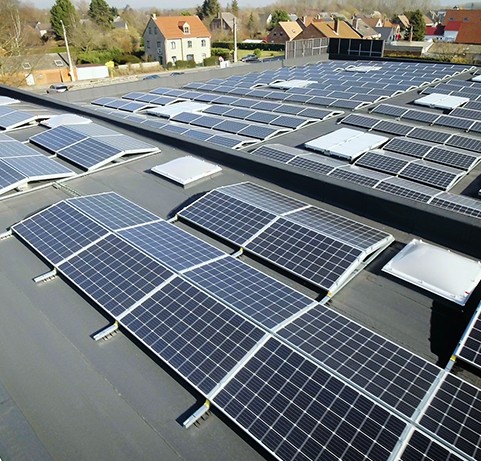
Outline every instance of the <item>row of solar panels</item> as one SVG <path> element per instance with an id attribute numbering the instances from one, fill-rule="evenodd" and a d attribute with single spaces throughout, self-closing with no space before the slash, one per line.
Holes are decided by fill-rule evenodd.
<path id="1" fill-rule="evenodd" d="M 19 127 L 30 124 L 42 119 L 49 118 L 46 116 L 38 115 L 34 115 L 30 113 L 23 111 L 15 109 L 10 104 L 0 105 L 0 129 L 6 131 L 12 130 Z"/>
<path id="2" fill-rule="evenodd" d="M 46 181 L 74 176 L 75 172 L 51 159 L 43 155 L 39 152 L 12 138 L 6 135 L 0 134 L 0 194 L 3 194 L 14 189 L 25 187 L 28 183 L 36 181 Z"/>
<path id="3" fill-rule="evenodd" d="M 440 83 L 434 87 L 428 88 L 422 91 L 423 94 L 427 94 L 436 93 L 445 94 L 455 96 L 466 97 L 473 101 L 481 102 L 481 93 L 480 91 L 481 83 L 477 83 L 473 82 L 470 85 L 467 81 L 465 85 L 461 86 L 457 84 L 452 84 L 450 81 L 445 83 Z"/>
<path id="4" fill-rule="evenodd" d="M 469 197 L 443 192 L 436 188 L 432 187 L 409 180 L 351 165 L 339 160 L 310 153 L 304 150 L 276 144 L 266 144 L 249 153 L 250 154 L 318 174 L 327 175 L 359 184 L 412 200 L 419 201 L 442 208 L 481 219 L 481 201 Z M 385 145 L 384 149 L 391 149 L 394 153 L 399 149 L 406 153 L 405 142 L 409 144 L 409 140 L 402 138 L 393 138 L 389 143 Z"/>
<path id="5" fill-rule="evenodd" d="M 342 111 L 337 111 L 321 109 L 313 107 L 307 107 L 303 105 L 289 104 L 280 102 L 262 101 L 252 98 L 225 96 L 217 94 L 181 89 L 164 88 L 160 87 L 155 89 L 150 93 L 132 92 L 123 96 L 124 99 L 128 99 L 137 100 L 145 102 L 148 100 L 158 105 L 164 105 L 179 101 L 179 99 L 183 99 L 212 104 L 217 104 L 228 105 L 245 108 L 250 108 L 259 111 L 264 111 L 287 115 L 293 115 L 309 119 L 314 119 L 323 120 L 334 115 L 342 114 Z M 164 104 L 160 101 L 158 101 L 154 98 L 166 98 Z"/>
<path id="6" fill-rule="evenodd" d="M 478 368 L 481 369 L 481 303 L 480 303 L 465 332 L 455 353 L 456 356 Z"/>
<path id="7" fill-rule="evenodd" d="M 395 117 L 402 120 L 411 120 L 426 123 L 432 125 L 436 125 L 470 132 L 481 133 L 481 111 L 476 111 L 469 109 L 465 109 L 461 108 L 453 110 L 449 115 L 416 109 L 409 109 L 405 107 L 386 104 L 380 104 L 373 109 L 371 113 L 387 115 Z M 467 118 L 463 115 L 471 115 L 480 118 L 478 119 Z"/>
<path id="8" fill-rule="evenodd" d="M 98 168 L 126 155 L 147 153 L 159 150 L 154 146 L 127 135 L 122 134 L 100 125 L 93 123 L 58 126 L 29 137 L 29 141 L 82 168 L 88 171 Z"/>
<path id="9" fill-rule="evenodd" d="M 405 136 L 405 137 L 434 143 L 475 152 L 477 154 L 481 152 L 481 138 L 458 134 L 454 134 L 450 132 L 426 128 L 416 127 L 416 126 L 389 120 L 382 120 L 378 118 L 366 115 L 351 114 L 342 119 L 340 123 L 390 134 L 396 136 Z"/>
<path id="10" fill-rule="evenodd" d="M 425 459 L 479 459 L 479 434 L 476 429 L 480 396 L 477 389 L 337 314 L 318 303 L 273 333 L 252 322 L 244 305 L 252 301 L 257 308 L 263 309 L 274 291 L 265 287 L 265 276 L 250 268 L 240 271 L 241 262 L 227 256 L 218 259 L 210 247 L 204 257 L 212 262 L 178 275 L 157 262 L 161 259 L 178 265 L 177 253 L 189 258 L 196 257 L 206 248 L 205 244 L 115 194 L 70 199 L 41 212 L 14 226 L 13 231 L 49 259 L 55 259 L 57 270 L 116 319 L 145 345 L 208 398 L 252 437 L 280 459 L 358 459 L 374 461 Z M 230 190 L 239 197 L 260 200 L 258 206 L 283 209 L 293 200 L 253 187 L 239 185 Z M 211 289 L 229 302 L 221 302 L 195 284 Z M 298 298 L 299 294 L 283 286 L 279 298 L 284 299 L 284 290 Z M 330 223 L 345 230 L 343 217 Z M 256 287 L 244 278 L 257 274 Z M 228 284 L 220 274 L 228 274 Z"/>

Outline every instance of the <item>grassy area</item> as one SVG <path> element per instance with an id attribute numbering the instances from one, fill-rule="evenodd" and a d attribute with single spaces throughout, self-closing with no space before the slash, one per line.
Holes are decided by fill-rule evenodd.
<path id="1" fill-rule="evenodd" d="M 284 56 L 284 52 L 282 51 L 267 51 L 261 50 L 261 54 L 260 57 L 261 59 L 270 57 L 283 56 Z M 240 59 L 245 56 L 247 55 L 254 54 L 254 50 L 242 50 L 238 49 L 238 59 Z"/>

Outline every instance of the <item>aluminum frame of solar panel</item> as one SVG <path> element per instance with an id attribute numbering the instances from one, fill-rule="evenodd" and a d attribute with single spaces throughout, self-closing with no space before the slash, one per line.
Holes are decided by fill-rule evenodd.
<path id="1" fill-rule="evenodd" d="M 285 461 L 295 459 L 355 459 L 387 461 L 407 424 L 386 410 L 360 394 L 351 387 L 328 373 L 276 339 L 270 339 L 212 399 L 214 404 L 278 458 Z"/>
<path id="2" fill-rule="evenodd" d="M 217 190 L 213 190 L 192 204 L 183 209 L 179 214 L 180 217 L 228 241 L 240 246 L 269 223 L 276 217 L 274 214 L 235 198 Z"/>
<path id="3" fill-rule="evenodd" d="M 135 247 L 114 234 L 109 234 L 102 239 L 60 264 L 57 269 L 72 283 L 101 307 L 115 318 L 117 318 L 136 303 L 157 288 L 174 274 L 152 258 L 142 252 Z"/>
<path id="4" fill-rule="evenodd" d="M 37 251 L 40 255 L 54 266 L 93 242 L 107 235 L 108 230 L 66 202 L 60 202 L 12 226 L 12 231 Z"/>
<path id="5" fill-rule="evenodd" d="M 212 391 L 241 360 L 252 350 L 265 334 L 262 330 L 232 310 L 199 289 L 187 281 L 177 277 L 160 289 L 134 309 L 121 318 L 121 323 L 153 351 L 205 395 Z"/>
<path id="6" fill-rule="evenodd" d="M 448 190 L 467 173 L 461 170 L 439 165 L 421 160 L 415 160 L 408 164 L 399 174 L 400 177 L 418 182 L 444 190 Z"/>
<path id="7" fill-rule="evenodd" d="M 317 305 L 292 321 L 278 331 L 279 335 L 294 346 L 321 363 L 330 371 L 338 373 L 347 380 L 383 402 L 383 404 L 396 410 L 408 417 L 413 416 L 441 372 L 440 368 L 417 356 L 396 344 L 325 306 Z"/>
<path id="8" fill-rule="evenodd" d="M 481 418 L 481 390 L 451 374 L 446 374 L 430 403 L 424 410 L 419 425 L 440 438 L 447 444 L 453 446 L 474 459 L 481 460 L 481 433 L 479 429 Z"/>
<path id="9" fill-rule="evenodd" d="M 267 328 L 273 328 L 304 309 L 313 303 L 312 299 L 239 260 L 229 256 L 199 267 L 184 272 L 185 277 L 198 285 L 220 300 L 239 310 L 246 316 L 262 324 Z"/>

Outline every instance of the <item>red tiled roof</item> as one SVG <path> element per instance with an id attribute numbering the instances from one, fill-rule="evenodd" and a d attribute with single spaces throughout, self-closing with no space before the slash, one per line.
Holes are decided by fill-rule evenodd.
<path id="1" fill-rule="evenodd" d="M 167 16 L 163 17 L 158 17 L 153 20 L 163 35 L 167 39 L 175 39 L 189 37 L 210 37 L 210 34 L 208 30 L 202 22 L 197 16 Z M 187 23 L 190 27 L 190 34 L 184 34 L 183 27 Z"/>
<path id="2" fill-rule="evenodd" d="M 425 29 L 425 35 L 434 36 L 440 36 L 444 35 L 444 30 L 445 30 L 444 26 L 439 24 L 440 25 L 434 26 L 427 26 Z"/>
<path id="3" fill-rule="evenodd" d="M 473 22 L 466 22 L 461 24 L 461 26 L 455 40 L 456 43 L 474 44 L 481 45 L 481 24 Z"/>
<path id="4" fill-rule="evenodd" d="M 445 27 L 445 31 L 459 31 L 460 28 L 462 23 L 459 21 L 451 21 L 447 23 Z"/>
<path id="5" fill-rule="evenodd" d="M 454 10 L 447 10 L 445 15 L 444 22 L 447 25 L 450 21 L 470 22 L 478 23 L 478 27 L 481 27 L 481 9 L 475 9 L 471 10 L 465 9 L 458 9 Z"/>

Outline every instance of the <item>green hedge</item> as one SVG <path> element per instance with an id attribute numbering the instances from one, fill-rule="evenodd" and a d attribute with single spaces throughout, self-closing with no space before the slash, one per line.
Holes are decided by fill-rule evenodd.
<path id="1" fill-rule="evenodd" d="M 252 50 L 259 49 L 265 51 L 284 51 L 285 47 L 285 44 L 261 43 L 238 43 L 238 49 L 247 50 Z M 211 47 L 223 48 L 227 48 L 233 50 L 234 47 L 233 42 L 213 42 Z"/>
<path id="2" fill-rule="evenodd" d="M 212 57 L 204 58 L 203 63 L 204 66 L 214 66 L 218 64 L 218 57 L 216 56 L 210 56 Z"/>

